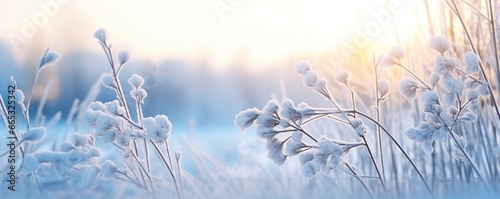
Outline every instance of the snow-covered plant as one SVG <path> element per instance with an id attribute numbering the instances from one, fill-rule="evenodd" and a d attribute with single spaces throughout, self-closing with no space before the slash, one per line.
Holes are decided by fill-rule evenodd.
<path id="1" fill-rule="evenodd" d="M 102 140 L 105 144 L 112 144 L 122 151 L 122 157 L 123 163 L 119 164 L 108 159 L 100 164 L 103 168 L 101 173 L 104 177 L 128 181 L 143 189 L 153 196 L 156 195 L 159 185 L 151 168 L 152 156 L 150 153 L 150 147 L 152 146 L 167 169 L 175 187 L 177 197 L 182 198 L 183 194 L 181 188 L 180 173 L 180 158 L 178 158 L 177 167 L 174 166 L 173 157 L 168 140 L 172 129 L 172 125 L 166 115 L 157 115 L 153 117 L 144 117 L 142 109 L 147 93 L 143 88 L 144 80 L 140 75 L 134 74 L 127 80 L 133 89 L 126 95 L 119 78 L 120 72 L 125 64 L 130 60 L 130 56 L 128 52 L 124 51 L 118 54 L 118 63 L 113 59 L 111 47 L 105 30 L 100 29 L 93 34 L 105 53 L 111 70 L 103 75 L 101 81 L 103 86 L 112 90 L 116 93 L 116 99 L 105 103 L 97 101 L 91 103 L 83 116 L 84 120 L 92 129 L 94 134 L 98 140 Z M 135 103 L 135 111 L 136 119 L 132 118 L 132 113 L 126 100 L 130 97 Z"/>
<path id="2" fill-rule="evenodd" d="M 430 38 L 430 47 L 438 52 L 435 57 L 433 71 L 429 78 L 430 86 L 420 86 L 418 82 L 412 79 L 405 79 L 400 82 L 400 92 L 410 100 L 415 100 L 417 95 L 417 90 L 423 90 L 422 105 L 425 116 L 418 126 L 408 128 L 405 132 L 406 136 L 412 140 L 422 145 L 424 150 L 428 152 L 433 152 L 433 141 L 439 141 L 446 142 L 450 137 L 455 149 L 454 154 L 460 159 L 469 163 L 477 174 L 486 182 L 475 163 L 472 160 L 466 149 L 467 142 L 465 136 L 467 132 L 463 132 L 457 133 L 456 128 L 459 123 L 464 122 L 472 123 L 477 120 L 479 112 L 479 99 L 483 96 L 489 96 L 488 86 L 479 69 L 480 59 L 474 52 L 468 52 L 464 54 L 463 59 L 465 66 L 461 66 L 457 58 L 446 54 L 450 47 L 450 42 L 445 38 L 441 36 Z M 415 76 L 415 78 L 422 82 L 422 85 L 426 85 L 420 78 Z"/>
<path id="3" fill-rule="evenodd" d="M 335 77 L 335 81 L 341 86 L 345 86 L 349 90 L 352 104 L 350 108 L 345 108 L 341 106 L 330 92 L 327 85 L 327 80 L 318 75 L 309 62 L 297 62 L 295 66 L 295 73 L 303 77 L 303 86 L 311 88 L 325 98 L 333 106 L 328 108 L 320 108 L 312 107 L 305 103 L 301 103 L 296 106 L 292 100 L 286 99 L 279 103 L 273 100 L 269 101 L 261 110 L 254 108 L 248 109 L 239 113 L 235 116 L 235 125 L 243 131 L 255 125 L 257 136 L 267 142 L 268 157 L 278 165 L 283 165 L 289 157 L 298 156 L 302 167 L 302 172 L 304 176 L 310 179 L 320 174 L 329 175 L 336 170 L 341 170 L 358 179 L 365 189 L 374 196 L 371 188 L 366 185 L 365 181 L 352 164 L 347 161 L 347 156 L 350 150 L 360 147 L 365 147 L 372 163 L 377 173 L 377 177 L 385 191 L 386 184 L 385 179 L 373 150 L 368 141 L 369 128 L 365 123 L 367 121 L 384 130 L 385 133 L 410 162 L 430 191 L 429 186 L 421 173 L 391 133 L 376 120 L 356 108 L 356 94 L 350 84 L 350 73 L 346 70 L 339 71 Z M 324 117 L 335 123 L 349 126 L 355 139 L 351 140 L 344 140 L 326 136 L 328 132 L 321 132 L 316 129 L 312 130 L 306 126 L 315 122 Z M 378 100 L 381 101 L 389 91 L 389 86 L 386 80 L 377 80 L 379 96 Z M 397 50 L 389 63 L 397 63 L 403 52 Z"/>

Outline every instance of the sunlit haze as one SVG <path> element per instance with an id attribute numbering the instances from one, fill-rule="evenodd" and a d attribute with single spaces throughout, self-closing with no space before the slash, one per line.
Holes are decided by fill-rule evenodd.
<path id="1" fill-rule="evenodd" d="M 141 2 L 125 0 L 100 1 L 96 0 L 80 1 L 76 0 L 64 1 L 53 0 L 57 4 L 41 5 L 26 1 L 9 1 L 1 8 L 0 17 L 7 20 L 0 21 L 0 33 L 2 41 L 8 45 L 20 60 L 26 58 L 23 52 L 35 49 L 41 51 L 49 44 L 54 50 L 63 51 L 88 49 L 93 51 L 100 50 L 91 36 L 98 28 L 105 28 L 113 41 L 118 41 L 114 49 L 130 51 L 132 57 L 156 61 L 168 59 L 180 59 L 196 62 L 205 62 L 216 68 L 224 68 L 233 64 L 240 64 L 244 62 L 247 67 L 260 68 L 270 64 L 278 64 L 291 58 L 306 58 L 318 52 L 333 52 L 346 54 L 346 48 L 356 47 L 369 54 L 386 50 L 397 43 L 397 39 L 407 39 L 412 37 L 414 17 L 411 9 L 414 3 L 410 1 L 391 1 L 390 5 L 384 0 L 373 1 L 363 0 L 336 1 L 328 0 L 315 0 L 311 1 L 295 0 L 257 1 L 235 0 L 228 1 L 222 0 L 203 1 L 199 0 L 175 1 L 146 0 Z M 393 37 L 397 30 L 401 38 Z M 19 44 L 19 37 L 23 38 Z"/>

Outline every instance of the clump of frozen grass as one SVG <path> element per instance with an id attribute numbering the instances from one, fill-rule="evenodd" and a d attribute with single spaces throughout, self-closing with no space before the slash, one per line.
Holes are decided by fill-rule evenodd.
<path id="1" fill-rule="evenodd" d="M 430 47 L 440 53 L 436 55 L 434 66 L 434 71 L 429 78 L 431 86 L 424 93 L 422 98 L 425 117 L 417 127 L 410 127 L 405 132 L 408 138 L 422 145 L 424 150 L 428 152 L 434 152 L 433 141 L 439 141 L 446 142 L 450 139 L 454 147 L 453 154 L 461 160 L 467 162 L 484 183 L 489 187 L 489 184 L 470 155 L 467 149 L 467 141 L 464 132 L 458 133 L 457 130 L 459 124 L 463 122 L 471 123 L 476 121 L 480 113 L 478 105 L 482 97 L 488 97 L 486 81 L 479 74 L 479 58 L 474 52 L 468 52 L 464 54 L 463 58 L 466 65 L 465 69 L 459 65 L 457 59 L 453 57 L 445 57 L 445 52 L 450 48 L 450 44 L 448 40 L 441 36 L 437 36 L 430 39 Z M 406 79 L 400 83 L 400 92 L 410 100 L 416 100 L 416 91 L 414 90 L 418 89 L 418 82 Z"/>
<path id="2" fill-rule="evenodd" d="M 91 126 L 96 137 L 105 143 L 114 145 L 121 151 L 124 163 L 120 166 L 109 160 L 104 161 L 101 165 L 103 168 L 102 175 L 107 178 L 111 178 L 128 181 L 143 189 L 152 196 L 156 196 L 158 183 L 153 178 L 154 175 L 151 169 L 152 154 L 150 154 L 150 147 L 153 147 L 168 171 L 173 182 L 178 199 L 183 197 L 183 192 L 181 182 L 175 170 L 180 174 L 181 167 L 179 158 L 174 166 L 173 159 L 168 141 L 172 129 L 172 125 L 166 115 L 158 115 L 154 117 L 144 117 L 142 109 L 147 93 L 142 87 L 144 83 L 144 79 L 139 75 L 135 74 L 130 77 L 128 81 L 132 88 L 127 97 L 119 79 L 120 72 L 123 67 L 130 59 L 130 54 L 125 51 L 118 53 L 118 63 L 113 58 L 111 48 L 105 30 L 101 29 L 95 32 L 94 36 L 98 41 L 105 53 L 111 69 L 112 70 L 102 76 L 102 85 L 107 88 L 115 91 L 117 99 L 112 101 L 103 103 L 98 101 L 91 103 L 84 115 L 85 122 Z M 128 97 L 132 98 L 135 102 L 136 118 L 132 118 L 131 110 L 127 102 Z"/>
<path id="3" fill-rule="evenodd" d="M 269 101 L 262 109 L 252 108 L 242 111 L 235 116 L 235 125 L 243 131 L 252 126 L 256 126 L 256 135 L 267 142 L 268 158 L 278 165 L 284 165 L 287 159 L 297 155 L 302 166 L 302 174 L 310 179 L 320 174 L 325 175 L 330 175 L 337 169 L 356 178 L 373 198 L 375 197 L 372 188 L 368 187 L 365 181 L 349 162 L 345 158 L 350 150 L 360 147 L 366 148 L 372 164 L 376 171 L 376 177 L 385 191 L 386 184 L 385 177 L 382 172 L 381 166 L 377 163 L 375 154 L 367 139 L 370 130 L 364 122 L 368 121 L 377 126 L 384 132 L 405 156 L 424 182 L 428 190 L 432 192 L 424 177 L 406 152 L 388 130 L 376 120 L 356 108 L 355 92 L 350 85 L 350 73 L 346 70 L 340 70 L 335 77 L 340 86 L 347 87 L 351 95 L 351 107 L 343 108 L 331 94 L 324 78 L 320 77 L 308 62 L 297 62 L 295 66 L 295 73 L 303 77 L 305 87 L 311 88 L 332 104 L 333 108 L 318 108 L 312 107 L 305 103 L 300 103 L 297 107 L 291 99 L 286 99 L 279 103 L 273 100 Z M 352 128 L 351 133 L 358 139 L 353 141 L 341 140 L 324 136 L 327 132 L 317 132 L 308 130 L 307 126 L 312 125 L 321 118 L 328 118 L 331 122 L 343 124 Z M 383 80 L 377 80 L 379 95 L 378 101 L 382 101 L 389 91 L 388 81 Z M 392 60 L 393 65 L 398 64 L 402 66 L 399 61 L 405 52 L 401 49 L 395 48 L 388 59 Z M 407 80 L 411 83 L 408 88 L 414 92 L 410 95 L 415 96 L 416 88 L 427 87 L 419 85 L 415 80 Z"/>

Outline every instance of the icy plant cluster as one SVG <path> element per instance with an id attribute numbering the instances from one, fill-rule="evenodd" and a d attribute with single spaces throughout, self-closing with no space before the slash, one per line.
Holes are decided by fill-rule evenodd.
<path id="1" fill-rule="evenodd" d="M 170 175 L 174 185 L 177 197 L 182 198 L 181 183 L 180 152 L 176 152 L 177 156 L 173 157 L 168 141 L 172 129 L 172 125 L 166 115 L 158 115 L 154 117 L 144 117 L 142 109 L 147 93 L 142 87 L 144 83 L 144 79 L 140 76 L 136 74 L 132 75 L 127 81 L 133 89 L 127 95 L 124 90 L 119 79 L 120 72 L 125 64 L 129 61 L 130 57 L 129 53 L 125 51 L 118 54 L 118 64 L 113 58 L 111 50 L 111 45 L 107 38 L 105 30 L 99 29 L 94 35 L 103 49 L 111 67 L 111 71 L 102 76 L 102 85 L 107 88 L 112 89 L 116 94 L 116 100 L 103 103 L 98 101 L 91 103 L 86 111 L 84 115 L 84 121 L 91 127 L 96 138 L 101 140 L 106 144 L 112 144 L 122 151 L 122 161 L 120 164 L 107 160 L 102 163 L 103 171 L 105 176 L 124 180 L 134 184 L 141 188 L 148 193 L 156 196 L 156 188 L 159 184 L 155 178 L 151 169 L 152 157 L 150 153 L 150 146 L 161 157 L 160 161 L 164 164 Z M 127 98 L 133 99 L 135 106 L 135 111 L 136 119 L 132 118 L 132 114 L 127 102 Z"/>
<path id="2" fill-rule="evenodd" d="M 48 150 L 41 149 L 44 139 L 47 134 L 47 129 L 52 127 L 58 120 L 57 114 L 47 125 L 42 119 L 43 116 L 37 113 L 34 121 L 30 121 L 30 106 L 33 93 L 33 88 L 26 99 L 23 91 L 18 87 L 16 82 L 12 76 L 12 84 L 16 89 L 14 95 L 18 106 L 21 110 L 26 127 L 22 129 L 19 124 L 15 136 L 18 141 L 14 146 L 15 153 L 21 156 L 14 158 L 12 162 L 17 168 L 16 180 L 17 192 L 9 192 L 15 197 L 25 198 L 61 196 L 66 197 L 77 192 L 84 192 L 89 189 L 99 189 L 103 183 L 98 183 L 101 170 L 98 158 L 102 153 L 95 145 L 95 140 L 94 136 L 87 134 L 74 133 L 71 139 L 63 142 L 58 145 L 56 150 Z M 36 85 L 39 74 L 45 67 L 56 62 L 60 56 L 56 53 L 47 49 L 41 58 L 36 68 L 35 79 L 33 84 Z M 7 111 L 5 104 L 2 99 L 0 112 L 4 121 L 8 124 L 6 115 Z M 13 155 L 12 151 L 7 151 L 0 156 Z M 20 191 L 23 190 L 38 190 L 38 192 Z M 2 180 L 3 183 L 8 181 Z"/>
<path id="3" fill-rule="evenodd" d="M 403 80 L 400 85 L 401 92 L 409 99 L 414 99 L 416 90 L 415 88 L 424 90 L 423 99 L 423 107 L 425 115 L 425 119 L 416 127 L 412 127 L 406 130 L 405 134 L 411 139 L 422 144 L 425 150 L 429 152 L 433 151 L 432 144 L 433 140 L 446 141 L 449 134 L 455 140 L 457 145 L 461 148 L 465 147 L 465 138 L 455 133 L 454 128 L 458 121 L 471 122 L 475 122 L 479 113 L 478 97 L 489 95 L 488 86 L 480 74 L 479 67 L 480 59 L 474 52 L 467 52 L 463 57 L 465 64 L 465 68 L 460 67 L 457 59 L 453 57 L 444 57 L 449 48 L 449 41 L 441 35 L 430 39 L 430 47 L 438 52 L 435 58 L 434 69 L 429 78 L 430 87 L 425 87 L 420 85 L 415 81 L 411 79 Z"/>
<path id="4" fill-rule="evenodd" d="M 101 28 L 94 35 L 103 49 L 111 67 L 111 71 L 103 75 L 100 80 L 103 86 L 113 90 L 116 94 L 116 99 L 105 103 L 99 101 L 89 102 L 88 108 L 82 108 L 81 121 L 87 123 L 93 132 L 81 133 L 74 132 L 69 140 L 54 144 L 51 150 L 41 149 L 42 141 L 47 133 L 48 128 L 44 126 L 43 116 L 37 114 L 34 123 L 31 119 L 29 111 L 33 88 L 27 99 L 12 77 L 12 83 L 17 89 L 13 94 L 27 124 L 25 130 L 18 128 L 16 132 L 17 141 L 15 151 L 22 156 L 16 159 L 17 173 L 17 186 L 25 190 L 17 192 L 9 192 L 13 197 L 30 198 L 48 197 L 47 198 L 76 196 L 76 198 L 133 197 L 144 195 L 154 199 L 159 195 L 171 197 L 183 198 L 183 191 L 181 165 L 181 152 L 177 151 L 174 156 L 168 142 L 172 128 L 172 125 L 166 115 L 157 115 L 153 117 L 143 117 L 142 106 L 147 96 L 147 92 L 143 89 L 144 79 L 135 73 L 127 81 L 133 89 L 126 94 L 119 79 L 120 72 L 130 58 L 128 52 L 119 53 L 116 61 L 113 57 L 110 44 L 105 31 Z M 59 58 L 58 54 L 48 49 L 40 59 L 35 76 L 35 86 L 40 71 L 46 66 L 56 62 Z M 114 147 L 121 152 L 121 159 L 102 157 L 102 148 L 108 149 Z M 2 99 L 0 112 L 5 123 L 9 124 L 6 117 L 7 109 Z M 132 114 L 126 99 L 133 99 L 136 118 L 132 118 Z M 152 171 L 152 164 L 157 162 L 163 164 L 165 169 L 158 171 Z M 56 114 L 47 126 L 52 127 L 59 119 L 61 115 Z M 159 177 L 158 173 L 166 172 L 170 177 Z M 2 157 L 10 152 L 2 152 Z M 1 180 L 3 185 L 9 181 Z"/>
<path id="5" fill-rule="evenodd" d="M 350 149 L 364 144 L 362 143 L 350 143 L 329 139 L 323 136 L 318 139 L 311 135 L 303 126 L 320 116 L 335 112 L 331 110 L 313 108 L 304 103 L 295 106 L 290 99 L 286 99 L 279 104 L 273 100 L 269 101 L 265 107 L 261 110 L 254 108 L 240 112 L 236 117 L 235 124 L 243 131 L 253 125 L 256 125 L 256 133 L 258 137 L 267 140 L 268 157 L 275 163 L 279 165 L 283 165 L 288 157 L 294 156 L 298 155 L 304 167 L 303 172 L 306 177 L 313 177 L 318 172 L 323 172 L 327 174 L 340 165 L 344 155 L 346 155 Z"/>
<path id="6" fill-rule="evenodd" d="M 377 161 L 380 157 L 375 154 L 373 147 L 368 142 L 369 129 L 365 122 L 369 121 L 377 126 L 384 129 L 384 132 L 405 156 L 419 174 L 424 183 L 428 186 L 421 173 L 397 141 L 379 122 L 357 108 L 356 94 L 352 88 L 350 74 L 347 70 L 340 70 L 335 76 L 336 83 L 348 89 L 351 97 L 351 107 L 342 107 L 331 94 L 327 86 L 327 80 L 318 75 L 309 62 L 297 62 L 295 66 L 295 73 L 303 77 L 304 86 L 312 89 L 328 100 L 333 107 L 327 108 L 316 108 L 300 102 L 296 107 L 291 99 L 285 99 L 279 104 L 271 99 L 262 110 L 252 108 L 241 112 L 235 116 L 235 125 L 243 131 L 254 125 L 257 136 L 266 140 L 269 158 L 279 165 L 283 165 L 287 158 L 297 155 L 302 166 L 302 172 L 305 177 L 311 179 L 319 174 L 330 176 L 334 170 L 340 170 L 356 178 L 371 195 L 375 197 L 371 187 L 366 186 L 366 180 L 359 177 L 366 174 L 359 174 L 353 165 L 348 161 L 346 156 L 351 149 L 360 147 L 365 148 L 377 175 L 375 177 L 385 189 L 385 177 L 382 173 L 381 166 Z M 327 132 L 312 131 L 306 126 L 315 124 L 319 119 L 325 119 L 350 127 L 350 132 L 356 140 L 343 140 L 338 138 L 326 136 Z M 387 80 L 379 79 L 378 84 L 379 97 L 377 101 L 382 101 L 390 90 Z M 335 132 L 339 135 L 347 132 Z"/>
<path id="7" fill-rule="evenodd" d="M 347 154 L 351 149 L 359 147 L 364 148 L 376 173 L 374 178 L 379 180 L 386 195 L 387 176 L 384 164 L 387 160 L 387 151 L 394 158 L 394 150 L 386 151 L 383 136 L 389 139 L 388 144 L 395 146 L 404 156 L 432 196 L 435 193 L 426 178 L 400 142 L 381 120 L 382 103 L 389 101 L 390 89 L 389 82 L 382 78 L 386 70 L 394 66 L 401 68 L 410 76 L 400 81 L 399 88 L 400 93 L 411 102 L 421 103 L 422 117 L 418 116 L 419 124 L 415 127 L 405 127 L 404 135 L 411 140 L 422 145 L 425 152 L 434 152 L 434 141 L 450 142 L 450 154 L 459 160 L 467 163 L 483 183 L 490 185 L 468 151 L 467 144 L 467 131 L 481 114 L 481 98 L 495 97 L 491 94 L 491 88 L 482 69 L 480 57 L 474 52 L 465 53 L 462 60 L 456 59 L 450 51 L 450 42 L 445 38 L 440 36 L 430 39 L 430 47 L 436 51 L 434 65 L 427 81 L 422 78 L 403 64 L 405 52 L 401 47 L 394 47 L 386 54 L 374 61 L 373 68 L 376 92 L 374 98 L 375 116 L 359 107 L 359 103 L 356 99 L 357 95 L 351 85 L 351 77 L 349 72 L 343 69 L 337 72 L 333 79 L 350 93 L 350 106 L 344 106 L 334 96 L 349 96 L 344 94 L 332 95 L 328 88 L 327 80 L 319 75 L 308 62 L 299 62 L 295 64 L 295 73 L 303 77 L 303 85 L 315 91 L 325 98 L 333 106 L 328 108 L 314 108 L 304 103 L 295 106 L 292 100 L 286 99 L 279 104 L 272 100 L 261 110 L 254 108 L 243 111 L 235 116 L 235 125 L 243 131 L 254 125 L 258 137 L 266 140 L 269 158 L 279 165 L 283 165 L 287 158 L 297 155 L 302 167 L 303 175 L 310 179 L 319 174 L 331 175 L 333 170 L 340 170 L 356 178 L 373 197 L 385 195 L 377 192 L 373 188 L 366 186 L 366 180 L 359 176 L 374 174 L 360 174 L 348 160 Z M 334 123 L 350 127 L 356 140 L 341 140 L 315 128 L 307 128 L 321 118 L 325 118 Z M 492 172 L 492 166 L 488 165 L 488 172 Z M 369 140 L 375 136 L 374 144 Z M 485 152 L 486 156 L 494 152 Z"/>

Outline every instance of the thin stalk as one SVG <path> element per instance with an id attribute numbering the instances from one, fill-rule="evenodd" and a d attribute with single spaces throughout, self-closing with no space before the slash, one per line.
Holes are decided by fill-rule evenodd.
<path id="1" fill-rule="evenodd" d="M 497 69 L 497 77 L 500 72 L 500 67 L 497 44 L 496 26 L 495 15 L 493 7 L 492 0 L 490 0 L 488 1 L 489 7 L 488 5 L 489 9 L 490 20 L 489 20 L 492 32 L 492 36 L 493 50 L 495 61 L 495 62 Z"/>
<path id="2" fill-rule="evenodd" d="M 382 185 L 385 191 L 386 189 L 385 181 L 384 181 L 379 168 L 376 163 L 375 158 L 373 155 L 372 150 L 371 150 L 365 137 L 366 136 L 361 136 L 368 151 L 370 156 L 370 158 L 376 170 Z"/>
<path id="3" fill-rule="evenodd" d="M 377 122 L 381 123 L 380 122 L 380 105 L 379 86 L 378 84 L 379 76 L 377 69 L 380 60 L 379 58 L 377 62 L 375 62 L 375 56 L 373 56 L 374 58 L 373 62 L 373 66 L 375 78 L 375 91 L 376 95 L 375 99 L 376 107 L 376 116 Z M 382 170 L 382 175 L 384 182 L 385 180 L 385 170 L 383 154 L 383 146 L 381 133 L 380 126 L 376 128 L 377 133 L 376 133 L 378 140 L 378 144 L 380 155 L 380 159 Z M 426 0 L 426 4 L 427 6 L 427 2 Z"/>
<path id="4" fill-rule="evenodd" d="M 403 154 L 410 163 L 415 170 L 418 174 L 421 179 L 425 185 L 427 189 L 431 194 L 432 197 L 434 197 L 434 193 L 431 188 L 430 186 L 416 165 L 413 161 L 405 151 L 402 147 L 387 129 L 374 119 L 362 112 L 358 111 L 356 111 L 358 114 L 362 116 L 371 121 L 382 129 L 385 133 L 393 142 Z M 354 110 L 344 110 L 344 112 L 354 112 Z"/>
<path id="5" fill-rule="evenodd" d="M 150 140 L 150 141 L 154 147 L 161 158 L 164 164 L 167 168 L 170 174 L 173 179 L 174 183 L 177 193 L 178 198 L 181 199 L 181 196 L 178 184 L 174 173 L 171 167 L 168 163 L 160 149 L 154 141 Z"/>
<path id="6" fill-rule="evenodd" d="M 371 197 L 373 199 L 375 199 L 376 198 L 372 192 L 368 187 L 365 182 L 361 179 L 357 173 L 352 167 L 350 164 L 344 161 L 346 166 L 347 166 L 348 169 L 352 172 L 354 177 L 358 180 L 367 191 Z"/>

